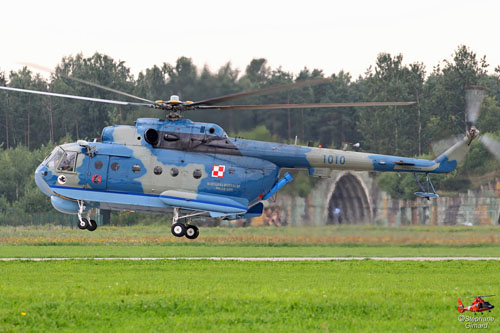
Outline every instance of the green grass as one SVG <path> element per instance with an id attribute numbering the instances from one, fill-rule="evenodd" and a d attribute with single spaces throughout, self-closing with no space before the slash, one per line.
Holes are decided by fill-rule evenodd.
<path id="1" fill-rule="evenodd" d="M 417 330 L 428 330 L 448 332 L 465 328 L 458 320 L 456 296 L 494 293 L 500 289 L 500 263 L 491 261 L 469 262 L 458 261 L 436 262 L 377 262 L 368 260 L 352 262 L 240 262 L 180 261 L 114 261 L 106 262 L 89 260 L 57 262 L 0 262 L 0 331 L 154 331 L 287 331 L 352 331 L 405 332 Z M 490 324 L 490 329 L 498 330 L 499 325 L 496 321 Z M 489 316 L 495 316 L 495 308 Z"/>
<path id="2" fill-rule="evenodd" d="M 0 257 L 6 258 L 63 257 L 145 257 L 413 257 L 417 256 L 434 257 L 500 257 L 500 245 L 459 246 L 447 246 L 395 245 L 391 246 L 383 245 L 360 245 L 356 244 L 308 246 L 292 245 L 272 245 L 268 246 L 262 245 L 257 246 L 235 245 L 191 245 L 183 243 L 181 244 L 155 245 L 87 245 L 82 244 L 66 245 L 0 245 Z"/>
<path id="3" fill-rule="evenodd" d="M 500 227 L 428 227 L 424 226 L 395 228 L 368 226 L 289 227 L 284 228 L 266 227 L 240 228 L 202 228 L 200 237 L 194 241 L 172 237 L 167 225 L 156 225 L 148 226 L 140 225 L 129 227 L 103 227 L 91 232 L 74 229 L 46 226 L 40 227 L 0 227 L 0 257 L 202 257 L 301 257 L 316 256 L 323 257 L 424 256 L 455 256 L 496 257 L 500 256 Z"/>
<path id="4" fill-rule="evenodd" d="M 16 227 L 0 226 L 0 244 L 55 244 L 59 245 L 70 244 L 114 244 L 131 245 L 174 244 L 187 243 L 192 244 L 285 245 L 289 244 L 302 245 L 361 244 L 390 245 L 465 245 L 500 244 L 500 227 L 487 226 L 477 227 L 450 226 L 446 227 L 408 226 L 404 227 L 354 226 L 288 227 L 210 228 L 201 228 L 201 235 L 196 241 L 191 241 L 184 238 L 179 239 L 171 236 L 169 224 L 162 225 L 140 225 L 128 227 L 100 227 L 95 232 L 91 232 L 75 229 L 52 226 L 38 226 Z"/>
<path id="5" fill-rule="evenodd" d="M 429 330 L 447 332 L 466 328 L 457 319 L 456 296 L 496 293 L 499 289 L 500 262 L 492 261 L 393 262 L 361 261 L 304 262 L 170 261 L 70 261 L 26 262 L 22 261 L 0 262 L 0 331 L 180 331 L 297 331 L 402 331 Z M 94 232 L 54 227 L 0 227 L 0 257 L 218 257 L 385 256 L 500 256 L 500 229 L 493 227 L 414 227 L 392 228 L 365 226 L 354 226 L 307 228 L 203 228 L 201 237 L 194 242 L 172 237 L 167 226 L 103 227 Z M 490 328 L 497 331 L 498 323 L 492 322 Z"/>

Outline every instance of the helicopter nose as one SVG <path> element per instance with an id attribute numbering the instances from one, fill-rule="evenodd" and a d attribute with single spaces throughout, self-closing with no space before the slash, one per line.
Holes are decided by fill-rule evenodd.
<path id="1" fill-rule="evenodd" d="M 48 170 L 46 166 L 42 164 L 36 169 L 35 174 L 35 181 L 38 187 L 42 192 L 48 196 L 52 196 L 54 194 L 47 183 L 44 179 L 44 177 L 48 175 Z"/>

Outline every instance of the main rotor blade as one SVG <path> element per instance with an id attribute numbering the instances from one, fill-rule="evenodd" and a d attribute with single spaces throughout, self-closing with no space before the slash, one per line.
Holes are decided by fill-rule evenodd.
<path id="1" fill-rule="evenodd" d="M 332 82 L 334 79 L 322 78 L 300 81 L 294 83 L 274 86 L 256 90 L 238 93 L 223 96 L 204 100 L 195 102 L 190 105 L 214 105 L 212 104 L 227 102 L 246 97 L 253 96 L 269 94 L 284 91 L 305 87 L 328 83 Z"/>
<path id="2" fill-rule="evenodd" d="M 485 134 L 480 137 L 480 141 L 482 142 L 492 155 L 494 155 L 496 159 L 500 162 L 500 142 Z"/>
<path id="3" fill-rule="evenodd" d="M 139 100 L 151 103 L 155 103 L 154 102 L 134 95 L 124 92 L 95 83 L 74 77 L 63 74 L 59 74 L 60 76 L 74 81 L 92 86 L 98 88 L 112 92 L 125 96 Z M 56 73 L 52 70 L 43 66 L 37 65 L 38 64 L 26 63 L 20 63 L 22 64 L 29 67 L 48 72 L 55 75 Z"/>
<path id="4" fill-rule="evenodd" d="M 479 116 L 480 112 L 481 105 L 487 90 L 486 88 L 478 86 L 470 86 L 466 88 L 466 92 L 465 98 L 466 104 L 465 111 L 469 122 L 475 124 Z"/>
<path id="5" fill-rule="evenodd" d="M 138 103 L 126 102 L 114 100 L 110 100 L 94 98 L 79 96 L 64 94 L 55 93 L 39 91 L 24 89 L 0 86 L 0 89 L 19 92 L 36 94 L 43 95 L 59 97 L 90 101 L 106 103 L 123 105 L 140 106 L 154 107 L 156 104 Z"/>
<path id="6" fill-rule="evenodd" d="M 206 105 L 201 105 L 196 108 L 201 109 L 218 109 L 225 110 L 229 109 L 234 110 L 239 110 L 252 109 L 256 110 L 263 109 L 289 109 L 312 108 L 328 108 L 351 107 L 365 107 L 388 106 L 403 106 L 415 104 L 415 102 L 357 102 L 353 103 L 319 103 L 297 104 L 278 104 L 256 105 L 225 105 L 221 106 L 213 105 L 214 106 Z"/>

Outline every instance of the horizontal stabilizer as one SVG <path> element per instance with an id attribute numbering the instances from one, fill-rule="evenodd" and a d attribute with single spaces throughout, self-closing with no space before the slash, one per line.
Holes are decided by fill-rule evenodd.
<path id="1" fill-rule="evenodd" d="M 439 195 L 435 193 L 429 192 L 415 192 L 415 195 L 421 197 L 429 199 L 430 198 L 439 198 Z"/>

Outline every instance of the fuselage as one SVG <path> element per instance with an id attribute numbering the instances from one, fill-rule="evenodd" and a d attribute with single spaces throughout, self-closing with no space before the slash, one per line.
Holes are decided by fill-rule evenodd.
<path id="1" fill-rule="evenodd" d="M 265 197 L 277 181 L 281 170 L 285 168 L 307 169 L 312 176 L 325 176 L 330 170 L 385 171 L 439 173 L 454 171 L 457 165 L 458 156 L 466 152 L 465 141 L 456 145 L 434 161 L 393 156 L 265 142 L 228 137 L 222 128 L 214 124 L 193 122 L 189 120 L 172 121 L 144 118 L 138 119 L 135 126 L 120 125 L 107 127 L 103 130 L 101 142 L 85 143 L 72 143 L 58 146 L 38 168 L 35 175 L 37 184 L 42 191 L 50 196 L 55 207 L 60 210 L 71 213 L 76 206 L 66 201 L 82 200 L 95 207 L 120 210 L 127 209 L 149 212 L 163 212 L 176 206 L 187 209 L 213 211 L 222 214 L 242 214 Z"/>

